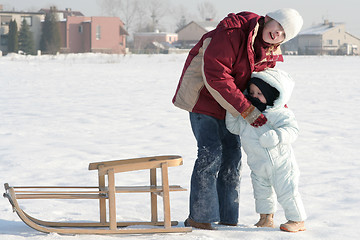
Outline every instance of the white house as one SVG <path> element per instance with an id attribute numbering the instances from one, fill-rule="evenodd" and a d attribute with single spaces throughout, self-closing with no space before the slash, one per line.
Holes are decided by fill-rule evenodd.
<path id="1" fill-rule="evenodd" d="M 283 51 L 288 52 L 292 52 L 296 51 L 298 54 L 313 55 L 359 55 L 360 53 L 359 49 L 360 45 L 360 38 L 356 37 L 345 30 L 345 23 L 336 23 L 325 20 L 324 23 L 313 26 L 300 32 L 298 36 L 292 40 L 284 44 Z"/>
<path id="2" fill-rule="evenodd" d="M 20 30 L 22 21 L 25 20 L 29 26 L 30 30 L 33 34 L 35 49 L 40 49 L 40 41 L 42 29 L 42 22 L 45 17 L 45 13 L 35 12 L 18 12 L 4 11 L 0 11 L 0 23 L 1 21 L 0 30 L 0 50 L 6 54 L 8 50 L 8 42 L 9 24 L 11 20 L 16 20 L 18 30 Z"/>

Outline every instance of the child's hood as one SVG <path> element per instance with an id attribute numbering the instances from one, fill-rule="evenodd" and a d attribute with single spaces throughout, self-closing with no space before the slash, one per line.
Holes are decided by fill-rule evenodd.
<path id="1" fill-rule="evenodd" d="M 286 104 L 287 104 L 290 99 L 295 83 L 291 76 L 287 73 L 286 72 L 279 69 L 270 68 L 260 72 L 254 72 L 252 73 L 252 77 L 256 77 L 261 79 L 266 82 L 279 91 L 279 96 L 274 102 L 274 108 L 281 107 L 282 107 Z"/>

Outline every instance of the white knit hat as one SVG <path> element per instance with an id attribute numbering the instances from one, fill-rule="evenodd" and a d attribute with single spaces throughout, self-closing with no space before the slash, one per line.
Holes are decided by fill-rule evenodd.
<path id="1" fill-rule="evenodd" d="M 285 38 L 283 42 L 283 43 L 295 37 L 300 31 L 302 27 L 303 23 L 303 19 L 299 13 L 294 9 L 288 8 L 284 8 L 265 14 L 269 17 L 275 20 L 280 23 L 280 24 L 283 28 L 285 32 Z"/>

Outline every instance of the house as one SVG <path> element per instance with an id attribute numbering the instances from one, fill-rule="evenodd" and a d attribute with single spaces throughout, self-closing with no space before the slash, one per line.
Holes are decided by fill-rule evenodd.
<path id="1" fill-rule="evenodd" d="M 117 17 L 96 17 L 74 16 L 67 16 L 66 20 L 60 22 L 60 33 L 62 41 L 61 52 L 70 53 L 98 52 L 103 53 L 122 54 L 126 54 L 126 37 L 128 34 L 124 27 L 124 23 Z"/>
<path id="2" fill-rule="evenodd" d="M 8 51 L 8 42 L 9 24 L 11 20 L 16 20 L 18 30 L 20 30 L 22 21 L 25 20 L 29 26 L 30 30 L 33 34 L 35 49 L 40 49 L 40 41 L 42 30 L 42 22 L 45 17 L 45 13 L 33 12 L 18 12 L 4 11 L 0 11 L 0 23 L 1 21 L 0 30 L 0 49 L 5 55 Z"/>
<path id="3" fill-rule="evenodd" d="M 128 34 L 124 27 L 124 23 L 117 17 L 87 17 L 78 11 L 74 11 L 70 8 L 66 8 L 65 10 L 55 10 L 59 21 L 61 40 L 61 52 L 66 53 L 73 53 L 96 52 L 118 54 L 122 54 L 126 53 L 126 37 Z M 54 9 L 41 9 L 39 12 L 48 13 Z"/>
<path id="4" fill-rule="evenodd" d="M 297 52 L 298 54 L 311 55 L 359 55 L 360 39 L 345 31 L 345 23 L 336 23 L 325 20 L 324 23 L 313 26 L 303 31 L 301 31 L 297 37 L 284 44 L 283 49 L 284 53 L 292 53 Z"/>
<path id="5" fill-rule="evenodd" d="M 124 23 L 117 17 L 85 17 L 81 12 L 73 11 L 69 8 L 64 11 L 60 10 L 56 10 L 57 16 L 59 20 L 60 33 L 61 37 L 61 52 L 68 53 L 100 52 L 105 53 L 123 54 L 126 53 L 126 37 L 128 34 L 124 27 Z M 22 20 L 25 19 L 30 26 L 30 30 L 33 34 L 36 51 L 40 49 L 40 41 L 42 33 L 42 22 L 44 21 L 46 13 L 50 12 L 53 9 L 42 9 L 38 12 L 12 12 L 2 11 L 0 6 L 0 20 L 1 24 L 0 29 L 0 50 L 6 54 L 8 42 L 7 41 L 10 20 L 15 19 L 18 25 L 18 30 L 20 28 Z"/>
<path id="6" fill-rule="evenodd" d="M 190 48 L 194 46 L 201 38 L 204 34 L 216 28 L 218 22 L 214 21 L 211 20 L 213 19 L 207 19 L 207 21 L 200 22 L 194 21 L 191 22 L 176 32 L 178 35 L 178 43 L 184 48 Z"/>
<path id="7" fill-rule="evenodd" d="M 163 52 L 170 48 L 172 44 L 178 41 L 178 34 L 174 33 L 171 33 L 155 31 L 156 32 L 140 32 L 134 33 L 134 47 L 133 52 L 139 53 L 142 52 L 146 53 L 153 52 L 151 53 L 159 52 Z"/>

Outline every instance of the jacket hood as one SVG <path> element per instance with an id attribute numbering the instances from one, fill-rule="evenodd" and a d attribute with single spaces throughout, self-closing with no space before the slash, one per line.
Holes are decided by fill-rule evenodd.
<path id="1" fill-rule="evenodd" d="M 222 20 L 219 22 L 218 26 L 226 29 L 233 28 L 242 28 L 253 29 L 257 23 L 258 21 L 262 16 L 259 15 L 251 12 L 242 12 L 235 14 L 236 13 L 231 13 Z"/>
<path id="2" fill-rule="evenodd" d="M 274 105 L 273 108 L 283 107 L 286 103 L 287 104 L 290 99 L 295 83 L 295 82 L 289 74 L 279 69 L 270 68 L 260 72 L 253 72 L 251 76 L 252 77 L 256 77 L 261 79 L 279 91 L 279 97 L 274 101 Z"/>

